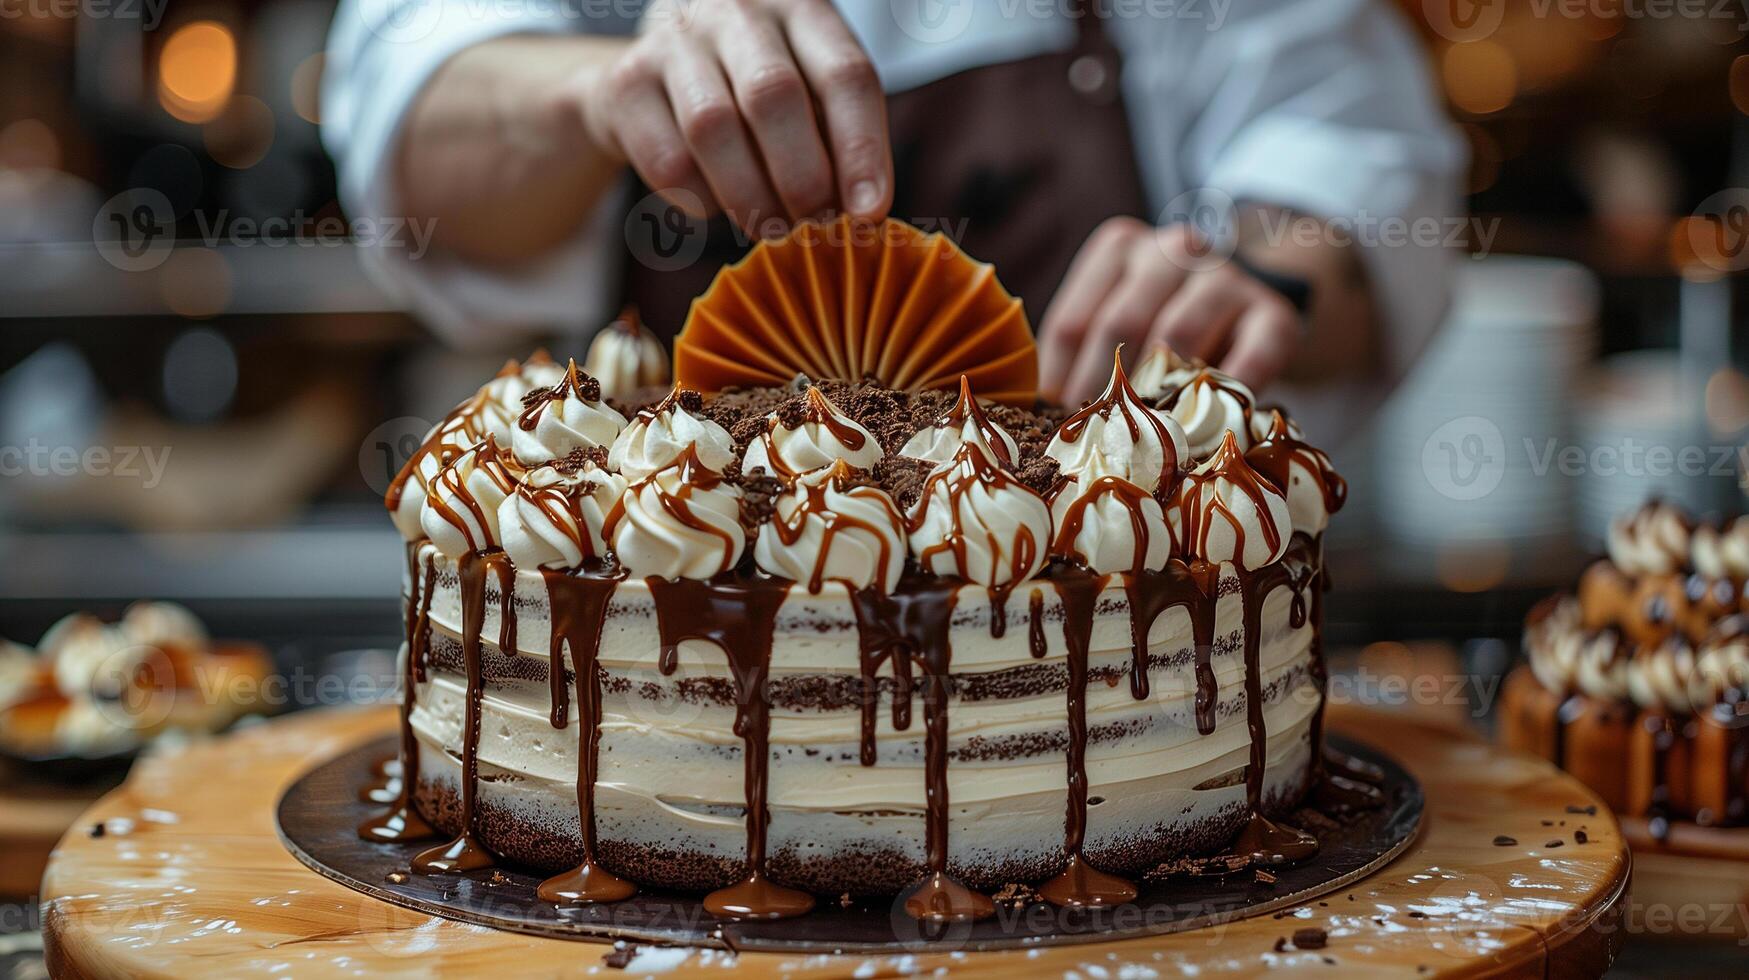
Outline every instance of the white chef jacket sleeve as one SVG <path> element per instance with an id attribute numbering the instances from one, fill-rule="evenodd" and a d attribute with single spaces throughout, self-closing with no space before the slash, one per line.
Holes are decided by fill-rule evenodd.
<path id="1" fill-rule="evenodd" d="M 341 202 L 354 219 L 391 219 L 401 216 L 395 186 L 395 148 L 401 124 L 412 102 L 438 67 L 467 47 L 505 35 L 569 33 L 580 26 L 564 4 L 535 2 L 493 4 L 470 0 L 341 0 L 330 30 L 323 77 L 321 134 L 336 164 Z M 538 331 L 601 321 L 612 300 L 609 288 L 618 270 L 613 227 L 619 204 L 612 194 L 596 208 L 597 218 L 542 260 L 510 270 L 485 269 L 438 252 L 406 247 L 411 234 L 390 242 L 360 242 L 363 262 L 374 280 L 395 299 L 458 347 L 502 341 L 507 331 Z"/>
<path id="2" fill-rule="evenodd" d="M 1126 55 L 1125 91 L 1143 169 L 1155 194 L 1182 194 L 1185 188 L 1217 191 L 1236 200 L 1283 206 L 1318 219 L 1320 228 L 1352 228 L 1371 281 L 1382 324 L 1383 362 L 1389 381 L 1399 379 L 1431 338 L 1446 309 L 1453 249 L 1444 247 L 1454 228 L 1465 228 L 1457 191 L 1467 159 L 1465 145 L 1447 118 L 1428 74 L 1425 55 L 1397 12 L 1376 0 L 1210 0 L 1203 19 L 1144 19 L 1136 31 L 1115 34 Z"/>

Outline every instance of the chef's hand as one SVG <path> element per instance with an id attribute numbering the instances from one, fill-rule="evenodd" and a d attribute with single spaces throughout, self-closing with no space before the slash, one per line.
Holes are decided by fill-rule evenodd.
<path id="1" fill-rule="evenodd" d="M 749 233 L 770 232 L 790 221 L 836 209 L 870 220 L 886 216 L 894 184 L 884 97 L 879 78 L 864 50 L 828 0 L 656 0 L 644 15 L 642 32 L 618 57 L 581 82 L 585 126 L 595 143 L 630 164 L 648 186 L 685 208 L 694 194 L 708 213 L 724 212 Z"/>
<path id="2" fill-rule="evenodd" d="M 1164 342 L 1182 356 L 1203 358 L 1256 389 L 1279 376 L 1301 341 L 1302 317 L 1288 300 L 1231 261 L 1215 261 L 1192 226 L 1181 224 L 1158 228 L 1131 217 L 1116 217 L 1101 223 L 1079 251 L 1045 315 L 1041 328 L 1041 389 L 1070 406 L 1098 395 L 1110 378 L 1112 349 L 1122 342 L 1137 357 L 1150 343 Z"/>

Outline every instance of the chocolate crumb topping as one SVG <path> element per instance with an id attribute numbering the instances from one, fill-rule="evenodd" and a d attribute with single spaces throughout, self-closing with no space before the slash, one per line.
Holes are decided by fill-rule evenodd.
<path id="1" fill-rule="evenodd" d="M 1575 843 L 1582 844 L 1588 843 L 1589 839 L 1587 833 L 1581 829 L 1575 831 L 1574 835 Z"/>
<path id="2" fill-rule="evenodd" d="M 623 970 L 627 968 L 636 956 L 637 947 L 630 945 L 618 945 L 602 957 L 602 964 L 613 969 Z"/>
<path id="3" fill-rule="evenodd" d="M 921 496 L 926 480 L 934 465 L 927 461 L 905 456 L 889 455 L 876 463 L 871 471 L 876 483 L 892 497 L 902 511 L 909 511 L 914 507 Z"/>
<path id="4" fill-rule="evenodd" d="M 703 405 L 703 400 L 701 395 L 698 391 L 690 389 L 682 389 L 677 393 L 676 401 L 681 408 L 688 413 L 695 414 L 701 412 Z"/>
<path id="5" fill-rule="evenodd" d="M 607 450 L 599 446 L 581 447 L 574 449 L 564 458 L 551 461 L 547 464 L 559 472 L 568 475 L 575 474 L 590 464 L 602 469 L 607 468 Z"/>
<path id="6" fill-rule="evenodd" d="M 993 902 L 1006 908 L 1013 909 L 1024 908 L 1038 901 L 1038 895 L 1035 889 L 1024 883 L 1011 882 L 1004 885 L 990 896 Z"/>
<path id="7" fill-rule="evenodd" d="M 740 521 L 749 531 L 752 538 L 759 527 L 775 516 L 776 500 L 784 491 L 783 482 L 760 466 L 749 473 L 740 473 L 739 462 L 731 463 L 737 474 L 732 479 L 742 490 L 739 508 Z M 725 479 L 731 479 L 726 472 Z"/>

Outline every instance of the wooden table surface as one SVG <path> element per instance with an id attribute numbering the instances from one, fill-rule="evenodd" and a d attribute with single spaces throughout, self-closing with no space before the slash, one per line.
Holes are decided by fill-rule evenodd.
<path id="1" fill-rule="evenodd" d="M 1404 855 L 1371 877 L 1278 918 L 1266 916 L 1185 933 L 1099 944 L 975 954 L 953 952 L 834 957 L 647 948 L 637 950 L 626 973 L 718 977 L 735 967 L 757 974 L 864 978 L 946 970 L 968 976 L 1239 974 L 1266 971 L 1432 976 L 1498 973 L 1575 976 L 1599 975 L 1618 949 L 1631 861 L 1619 827 L 1594 794 L 1544 762 L 1491 748 L 1471 737 L 1376 711 L 1332 706 L 1330 727 L 1390 751 L 1422 780 L 1428 801 L 1425 829 Z M 47 959 L 56 976 L 458 976 L 496 971 L 518 978 L 619 973 L 603 963 L 605 946 L 512 934 L 425 915 L 362 896 L 309 871 L 284 850 L 276 834 L 272 809 L 283 787 L 313 764 L 392 728 L 392 709 L 307 712 L 142 762 L 123 786 L 94 805 L 56 848 L 43 881 Z M 1324 949 L 1274 951 L 1279 941 L 1309 926 L 1328 932 Z"/>

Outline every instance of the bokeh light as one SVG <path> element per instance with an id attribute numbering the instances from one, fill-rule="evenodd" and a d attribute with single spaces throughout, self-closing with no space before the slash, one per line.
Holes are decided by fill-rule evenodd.
<path id="1" fill-rule="evenodd" d="M 1749 114 L 1749 55 L 1740 55 L 1733 60 L 1728 73 L 1728 84 L 1730 96 L 1734 107 L 1740 112 Z"/>
<path id="2" fill-rule="evenodd" d="M 1704 398 L 1707 421 L 1712 433 L 1717 436 L 1733 436 L 1749 427 L 1749 378 L 1733 368 L 1728 367 L 1717 370 L 1707 381 Z"/>
<path id="3" fill-rule="evenodd" d="M 1442 59 L 1442 76 L 1448 97 L 1455 106 L 1468 113 L 1481 115 L 1500 111 L 1511 104 L 1518 91 L 1518 73 L 1516 64 L 1507 49 L 1491 40 L 1449 45 L 1445 50 Z"/>
<path id="4" fill-rule="evenodd" d="M 232 294 L 232 277 L 228 262 L 218 251 L 202 247 L 178 248 L 159 270 L 159 288 L 162 299 L 172 312 L 187 318 L 202 319 L 218 315 L 229 305 Z"/>
<path id="5" fill-rule="evenodd" d="M 319 52 L 308 57 L 293 70 L 290 83 L 291 102 L 294 110 L 301 118 L 313 124 L 320 124 L 320 104 L 319 95 L 321 79 L 325 64 L 324 55 Z"/>
<path id="6" fill-rule="evenodd" d="M 1506 578 L 1511 562 L 1511 551 L 1506 542 L 1479 535 L 1460 544 L 1449 544 L 1441 548 L 1436 557 L 1437 578 L 1442 585 L 1453 592 L 1466 593 L 1480 593 L 1499 586 Z"/>
<path id="7" fill-rule="evenodd" d="M 158 91 L 161 104 L 173 116 L 187 122 L 198 123 L 208 121 L 221 113 L 230 99 L 237 77 L 237 50 L 235 40 L 229 29 L 215 21 L 196 21 L 177 28 L 166 41 L 159 55 L 158 72 Z"/>
<path id="8" fill-rule="evenodd" d="M 39 169 L 58 169 L 61 164 L 61 151 L 60 140 L 49 126 L 39 119 L 25 117 L 0 129 L 0 169 L 22 170 Z"/>
<path id="9" fill-rule="evenodd" d="M 203 139 L 208 155 L 221 165 L 240 170 L 254 166 L 265 156 L 273 143 L 275 128 L 273 112 L 264 102 L 251 96 L 240 95 L 231 99 L 221 114 L 203 127 Z"/>

